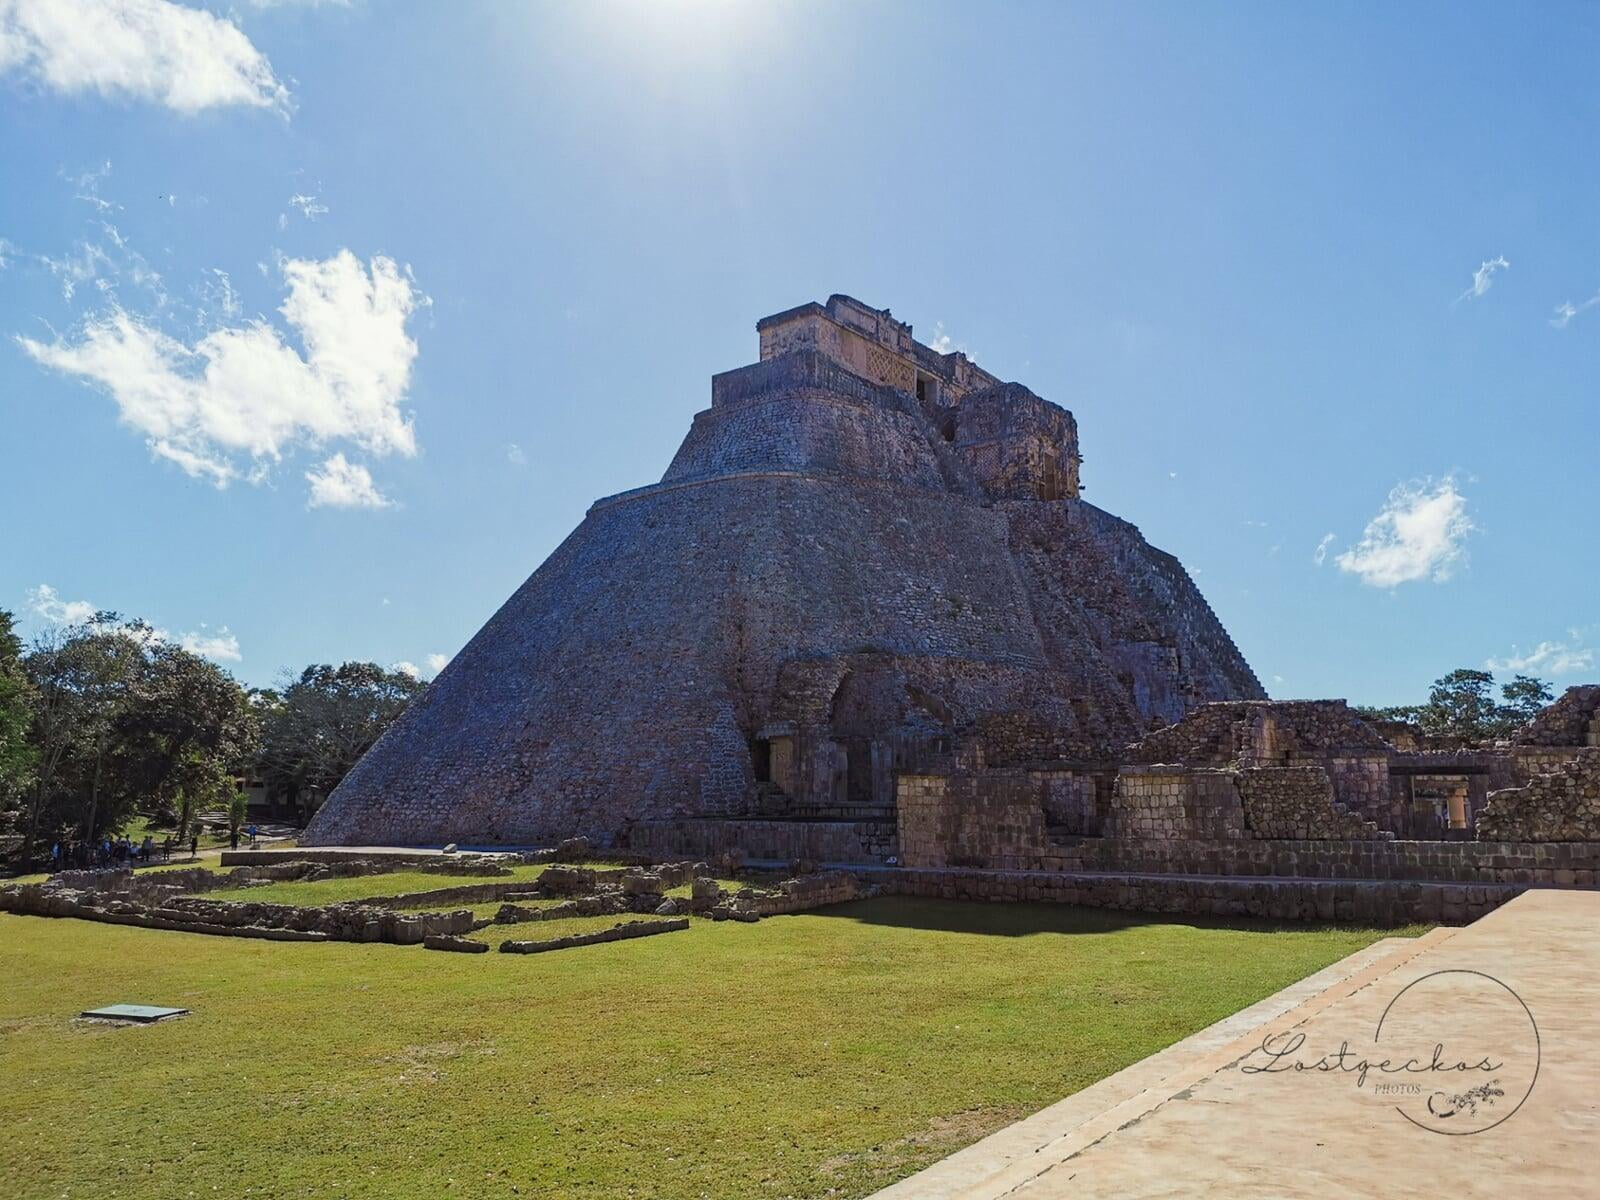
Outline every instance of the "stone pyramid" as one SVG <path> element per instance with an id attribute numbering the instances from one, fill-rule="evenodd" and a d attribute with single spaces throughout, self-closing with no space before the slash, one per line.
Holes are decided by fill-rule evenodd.
<path id="1" fill-rule="evenodd" d="M 759 321 L 760 362 L 713 377 L 712 406 L 698 415 L 661 482 L 597 501 L 577 528 L 498 611 L 342 782 L 307 830 L 306 844 L 542 844 L 580 834 L 610 845 L 635 822 L 684 817 L 838 818 L 893 814 L 893 773 L 958 756 L 996 766 L 1096 760 L 1206 701 L 1263 698 L 1262 687 L 1178 560 L 1146 543 L 1136 528 L 1080 499 L 1077 425 L 1069 412 L 982 370 L 961 353 L 939 354 L 888 313 L 839 295 Z"/>

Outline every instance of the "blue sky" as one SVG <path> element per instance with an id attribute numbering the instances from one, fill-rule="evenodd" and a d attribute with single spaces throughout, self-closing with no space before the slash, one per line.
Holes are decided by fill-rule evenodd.
<path id="1" fill-rule="evenodd" d="M 1588 6 L 746 4 L 697 0 L 578 5 L 298 3 L 184 7 L 158 0 L 0 0 L 0 600 L 35 628 L 86 603 L 142 616 L 260 685 L 313 661 L 443 662 L 604 495 L 658 479 L 718 372 L 755 358 L 757 317 L 840 290 L 882 306 L 1077 414 L 1087 495 L 1183 560 L 1273 695 L 1403 701 L 1451 666 L 1525 663 L 1560 685 L 1596 677 L 1600 584 L 1593 485 L 1600 417 L 1600 256 L 1600 8 Z"/>

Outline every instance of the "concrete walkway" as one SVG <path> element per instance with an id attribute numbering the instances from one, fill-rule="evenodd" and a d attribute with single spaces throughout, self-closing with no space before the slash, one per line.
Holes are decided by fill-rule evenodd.
<path id="1" fill-rule="evenodd" d="M 1329 1199 L 1404 1195 L 1574 1197 L 1600 1195 L 1590 1164 L 1600 1144 L 1600 894 L 1590 891 L 1533 890 L 1464 929 L 1438 929 L 1417 940 L 1388 939 L 879 1193 L 877 1200 L 959 1200 L 1214 1196 Z M 1358 1084 L 1361 1060 L 1373 1064 Z"/>

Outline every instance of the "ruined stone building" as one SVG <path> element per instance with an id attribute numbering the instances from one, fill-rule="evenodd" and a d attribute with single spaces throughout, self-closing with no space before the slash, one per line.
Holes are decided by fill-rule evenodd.
<path id="1" fill-rule="evenodd" d="M 759 362 L 712 377 L 711 407 L 699 413 L 660 482 L 594 502 L 583 522 L 490 620 L 336 790 L 307 833 L 308 843 L 539 843 L 580 833 L 610 845 L 672 837 L 689 849 L 713 849 L 734 822 L 847 824 L 880 855 L 894 846 L 898 778 L 942 769 L 1025 770 L 1049 763 L 1060 783 L 1062 820 L 1086 820 L 1113 791 L 1119 748 L 1209 702 L 1263 699 L 1259 682 L 1178 560 L 1147 543 L 1134 526 L 1081 499 L 1079 432 L 1072 413 L 982 369 L 961 353 L 942 354 L 915 340 L 909 324 L 838 294 L 758 321 Z"/>

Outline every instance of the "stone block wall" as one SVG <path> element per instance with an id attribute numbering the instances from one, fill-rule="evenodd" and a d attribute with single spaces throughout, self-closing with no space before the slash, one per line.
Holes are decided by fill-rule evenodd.
<path id="1" fill-rule="evenodd" d="M 1235 839 L 1206 841 L 1172 839 L 1139 841 L 1104 838 L 1082 838 L 1055 842 L 1043 860 L 1045 869 L 1064 872 L 1121 872 L 1147 874 L 1453 882 L 1589 887 L 1600 883 L 1600 842 L 1506 842 L 1374 840 L 1360 841 Z"/>
<path id="2" fill-rule="evenodd" d="M 1036 785 L 1024 772 L 990 771 L 979 773 L 903 775 L 898 779 L 897 814 L 901 863 L 914 866 L 978 866 L 1001 869 L 1036 869 L 1046 844 L 1045 823 Z"/>
<path id="3" fill-rule="evenodd" d="M 1336 801 L 1329 773 L 1319 766 L 1242 768 L 1237 774 L 1236 783 L 1244 811 L 1245 823 L 1252 837 L 1266 839 L 1331 840 L 1360 840 L 1380 836 L 1377 826 L 1355 814 Z"/>
<path id="4" fill-rule="evenodd" d="M 713 858 L 736 851 L 751 859 L 787 862 L 798 860 L 851 863 L 880 862 L 896 854 L 896 826 L 888 821 L 790 821 L 778 820 L 693 818 L 671 821 L 639 821 L 629 826 L 620 840 L 622 849 L 653 859 Z"/>
<path id="5" fill-rule="evenodd" d="M 1142 875 L 1085 877 L 1063 874 L 944 869 L 885 871 L 868 876 L 884 893 L 956 900 L 1000 902 L 1053 902 L 1141 913 L 1350 922 L 1387 928 L 1416 923 L 1466 925 L 1521 893 L 1525 886 L 1326 879 L 1204 879 Z"/>
<path id="6" fill-rule="evenodd" d="M 1479 839 L 1545 842 L 1582 842 L 1600 840 L 1600 748 L 1587 748 L 1555 772 L 1539 775 L 1524 787 L 1501 790 L 1491 793 L 1475 824 Z"/>
<path id="7" fill-rule="evenodd" d="M 1320 756 L 1315 760 L 1330 778 L 1334 799 L 1347 809 L 1383 829 L 1393 829 L 1395 817 L 1393 787 L 1389 770 L 1389 755 L 1384 752 L 1339 751 L 1326 756 Z M 1290 755 L 1290 764 L 1307 765 L 1298 755 Z"/>
<path id="8" fill-rule="evenodd" d="M 1246 836 L 1244 812 L 1232 772 L 1165 765 L 1125 767 L 1119 772 L 1111 812 L 1104 826 L 1107 836 L 1142 839 L 1192 838 L 1241 838 Z"/>
<path id="9" fill-rule="evenodd" d="M 1555 747 L 1600 746 L 1600 684 L 1572 686 L 1551 705 L 1538 714 L 1532 721 L 1515 735 L 1514 740 L 1520 745 Z"/>

